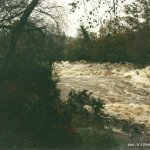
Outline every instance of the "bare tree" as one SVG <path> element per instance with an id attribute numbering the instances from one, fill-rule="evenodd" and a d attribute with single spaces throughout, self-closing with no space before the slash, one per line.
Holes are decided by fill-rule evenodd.
<path id="1" fill-rule="evenodd" d="M 41 33 L 43 29 L 47 29 L 49 25 L 50 24 L 54 23 L 58 30 L 59 26 L 63 21 L 62 17 L 64 13 L 63 10 L 62 6 L 59 6 L 54 3 L 49 3 L 48 1 L 44 0 L 45 1 L 39 0 L 16 0 L 8 1 L 2 0 L 0 3 L 0 30 L 5 29 L 5 30 L 9 30 L 11 33 L 11 37 L 10 42 L 5 59 L 4 63 L 3 68 L 6 69 L 10 62 L 16 50 L 16 46 L 22 32 L 30 32 L 35 30 L 39 30 Z M 33 28 L 29 28 L 26 26 L 28 21 L 35 22 L 33 23 L 37 25 Z"/>

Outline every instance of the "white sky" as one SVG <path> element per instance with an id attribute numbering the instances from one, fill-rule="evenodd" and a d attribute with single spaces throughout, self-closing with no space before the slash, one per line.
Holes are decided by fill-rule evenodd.
<path id="1" fill-rule="evenodd" d="M 67 7 L 68 12 L 67 13 L 67 26 L 65 27 L 65 31 L 68 36 L 76 36 L 77 34 L 77 30 L 80 24 L 80 18 L 84 12 L 84 10 L 82 9 L 75 11 L 77 12 L 71 13 L 70 14 L 68 3 L 69 0 L 60 0 L 62 1 L 57 0 L 55 1 L 58 1 L 58 4 L 63 5 L 66 9 Z"/>
<path id="2" fill-rule="evenodd" d="M 81 9 L 77 10 L 73 13 L 70 14 L 69 12 L 69 8 L 68 3 L 74 0 L 54 0 L 57 1 L 58 4 L 62 5 L 68 9 L 67 18 L 68 18 L 67 22 L 67 26 L 65 27 L 65 31 L 68 36 L 76 36 L 77 34 L 77 30 L 81 24 L 80 19 L 85 12 L 84 9 L 84 7 L 81 7 Z M 103 5 L 102 5 L 100 10 L 102 11 L 100 12 L 99 13 L 98 19 L 104 15 L 105 11 L 108 7 L 109 6 Z M 91 30 L 95 32 L 99 30 L 100 26 L 100 24 L 97 28 L 96 26 L 95 29 L 93 29 Z M 132 0 L 127 0 L 127 2 L 130 2 L 134 0 Z M 90 7 L 89 5 L 88 7 Z M 86 22 L 85 20 L 84 22 Z"/>

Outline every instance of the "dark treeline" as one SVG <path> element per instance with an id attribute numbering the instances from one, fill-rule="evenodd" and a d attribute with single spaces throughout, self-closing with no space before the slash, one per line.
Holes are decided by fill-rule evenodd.
<path id="1" fill-rule="evenodd" d="M 52 62 L 56 60 L 60 60 L 62 57 L 62 51 L 64 47 L 65 36 L 63 32 L 59 31 L 54 25 L 50 25 L 48 30 L 44 30 L 42 31 L 38 30 L 27 32 L 23 32 L 20 37 L 18 41 L 16 46 L 16 50 L 11 59 L 7 68 L 3 68 L 3 67 L 9 46 L 11 40 L 12 32 L 8 30 L 0 29 L 0 75 L 2 72 L 4 73 L 0 77 L 1 88 L 0 86 L 0 127 L 1 131 L 0 140 L 0 149 L 44 149 L 56 147 L 65 147 L 76 145 L 76 139 L 74 130 L 70 122 L 64 112 L 65 107 L 59 96 L 59 91 L 56 87 L 57 81 L 52 80 Z M 27 22 L 25 26 L 26 29 L 36 29 L 37 27 L 33 22 Z"/>
<path id="2" fill-rule="evenodd" d="M 124 11 L 125 15 L 124 17 L 114 16 L 113 16 L 109 19 L 105 19 L 101 25 L 98 35 L 97 33 L 88 32 L 90 31 L 86 28 L 87 27 L 81 26 L 79 30 L 78 37 L 68 44 L 65 50 L 65 54 L 67 59 L 72 60 L 79 60 L 84 59 L 88 61 L 109 62 L 125 62 L 125 61 L 133 63 L 142 64 L 148 64 L 150 61 L 150 7 L 148 2 L 146 1 L 137 1 L 130 4 L 124 6 Z"/>
<path id="3" fill-rule="evenodd" d="M 53 81 L 53 73 L 52 62 L 66 59 L 71 61 L 83 59 L 89 61 L 108 62 L 122 62 L 126 61 L 136 63 L 144 64 L 149 63 L 150 47 L 150 12 L 145 3 L 140 2 L 139 6 L 142 7 L 141 11 L 137 10 L 134 4 L 125 7 L 127 17 L 123 18 L 119 18 L 115 17 L 111 20 L 106 20 L 104 24 L 100 28 L 98 37 L 95 33 L 91 33 L 83 26 L 80 27 L 78 38 L 73 39 L 69 39 L 61 30 L 59 22 L 61 15 L 56 15 L 60 6 L 58 7 L 52 3 L 52 6 L 46 6 L 39 0 L 22 0 L 4 1 L 0 1 L 0 90 L 0 149 L 40 149 L 65 148 L 72 149 L 72 147 L 87 149 L 109 149 L 118 144 L 112 139 L 114 139 L 111 128 L 105 130 L 106 122 L 111 124 L 110 120 L 102 112 L 103 105 L 102 100 L 98 99 L 92 98 L 88 91 L 77 92 L 71 91 L 68 97 L 68 102 L 61 101 L 57 85 L 57 81 Z M 31 15 L 34 11 L 50 16 L 53 21 L 47 25 L 43 20 L 42 16 Z M 88 104 L 94 113 L 92 114 L 83 107 Z M 125 126 L 130 127 L 130 123 L 125 122 Z"/>
<path id="4" fill-rule="evenodd" d="M 35 62 L 40 64 L 40 63 L 52 61 L 61 59 L 62 57 L 62 51 L 65 45 L 65 38 L 66 38 L 64 33 L 60 31 L 58 31 L 54 25 L 51 25 L 48 30 L 41 31 L 39 30 L 32 31 L 32 30 L 29 32 L 23 32 L 21 35 L 17 44 L 17 47 L 15 55 L 14 62 L 17 61 L 21 61 L 20 64 L 24 63 L 25 65 Z M 0 30 L 0 58 L 1 64 L 2 66 L 8 48 L 11 36 L 11 32 L 6 30 Z M 32 29 L 36 28 L 36 25 L 32 22 L 28 22 L 26 26 L 26 28 Z"/>
<path id="5" fill-rule="evenodd" d="M 67 117 L 64 112 L 65 107 L 59 96 L 59 91 L 56 86 L 56 81 L 53 80 L 52 75 L 52 62 L 57 59 L 58 60 L 63 56 L 61 51 L 64 47 L 65 34 L 60 30 L 59 22 L 61 14 L 57 14 L 59 8 L 52 2 L 51 6 L 41 3 L 44 1 L 36 0 L 14 0 L 12 1 L 0 1 L 0 78 L 0 149 L 47 149 L 67 146 L 65 147 L 76 145 L 76 138 L 75 133 L 70 121 Z M 31 18 L 31 12 L 35 12 L 35 9 L 53 17 L 48 25 L 40 18 L 41 13 L 38 17 L 34 14 Z M 52 8 L 55 13 L 51 12 Z"/>

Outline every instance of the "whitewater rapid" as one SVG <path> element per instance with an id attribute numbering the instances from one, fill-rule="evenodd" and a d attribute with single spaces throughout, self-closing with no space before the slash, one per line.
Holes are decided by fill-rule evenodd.
<path id="1" fill-rule="evenodd" d="M 140 69 L 133 65 L 128 63 L 124 64 L 114 64 L 106 63 L 102 64 L 98 63 L 89 63 L 85 61 L 80 61 L 71 63 L 67 61 L 63 61 L 59 62 L 55 62 L 53 65 L 55 73 L 59 76 L 58 88 L 61 90 L 61 100 L 67 100 L 68 94 L 71 89 L 77 90 L 77 91 L 81 90 L 86 89 L 92 92 L 94 97 L 102 99 L 105 103 L 105 107 L 104 111 L 108 114 L 119 118 L 128 120 L 129 119 L 136 123 L 143 124 L 148 127 L 150 127 L 150 66 Z"/>

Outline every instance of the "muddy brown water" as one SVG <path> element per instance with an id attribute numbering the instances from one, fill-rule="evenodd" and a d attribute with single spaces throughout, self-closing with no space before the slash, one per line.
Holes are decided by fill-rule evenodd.
<path id="1" fill-rule="evenodd" d="M 145 125 L 149 130 L 150 126 L 150 77 L 149 79 L 150 73 L 150 66 L 142 69 L 135 68 L 137 67 L 132 64 L 113 64 L 107 63 L 103 64 L 95 63 L 89 63 L 84 61 L 74 62 L 71 63 L 67 61 L 65 62 L 55 62 L 53 66 L 56 74 L 57 73 L 59 77 L 58 87 L 61 91 L 61 100 L 67 100 L 68 94 L 71 89 L 79 91 L 86 89 L 92 92 L 94 97 L 100 98 L 100 99 L 104 100 L 105 104 L 105 110 L 104 108 L 105 113 L 118 118 L 119 119 L 131 120 L 136 123 Z M 129 145 L 128 149 L 134 149 L 135 147 Z M 132 140 L 126 139 L 126 145 Z M 135 142 L 140 140 L 135 139 L 137 140 L 133 140 Z M 116 135 L 116 137 L 120 137 L 120 135 Z M 148 148 L 150 149 L 150 145 Z M 150 133 L 148 129 L 149 134 Z"/>

